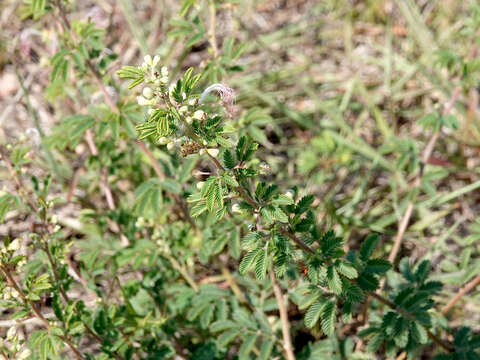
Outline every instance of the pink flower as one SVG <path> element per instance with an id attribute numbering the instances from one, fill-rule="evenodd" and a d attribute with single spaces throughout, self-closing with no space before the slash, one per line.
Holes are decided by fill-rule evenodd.
<path id="1" fill-rule="evenodd" d="M 221 99 L 224 105 L 230 113 L 234 113 L 233 105 L 235 98 L 235 93 L 233 89 L 228 87 L 225 85 L 220 83 L 216 83 L 211 85 L 204 90 L 200 98 L 199 103 L 202 103 L 208 95 L 209 93 L 213 92 L 217 92 Z"/>

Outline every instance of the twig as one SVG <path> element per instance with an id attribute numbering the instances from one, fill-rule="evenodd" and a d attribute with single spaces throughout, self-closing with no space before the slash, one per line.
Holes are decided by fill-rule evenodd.
<path id="1" fill-rule="evenodd" d="M 282 327 L 282 334 L 284 343 L 283 346 L 288 360 L 295 360 L 295 356 L 293 350 L 290 332 L 290 327 L 287 310 L 285 305 L 285 301 L 280 287 L 276 279 L 273 269 L 270 272 L 270 276 L 275 297 L 278 305 Z"/>
<path id="2" fill-rule="evenodd" d="M 216 36 L 216 10 L 215 1 L 213 0 L 209 0 L 209 12 L 210 16 L 209 33 L 210 42 L 212 49 L 215 60 L 218 56 L 218 48 Z"/>
<path id="3" fill-rule="evenodd" d="M 441 312 L 443 315 L 447 314 L 458 301 L 467 293 L 473 289 L 478 285 L 480 284 L 480 274 L 468 283 L 462 288 L 459 291 L 441 310 Z"/>
<path id="4" fill-rule="evenodd" d="M 29 299 L 20 287 L 11 274 L 8 269 L 4 266 L 0 266 L 1 270 L 8 282 L 20 295 L 25 305 L 29 305 L 35 315 L 48 330 L 51 326 L 47 319 L 44 317 L 40 310 L 34 302 Z M 67 336 L 57 336 L 68 345 L 77 358 L 82 360 L 86 360 L 85 358 Z"/>

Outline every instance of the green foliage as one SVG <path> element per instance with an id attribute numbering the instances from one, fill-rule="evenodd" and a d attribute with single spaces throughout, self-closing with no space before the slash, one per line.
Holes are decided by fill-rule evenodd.
<path id="1" fill-rule="evenodd" d="M 419 200 L 417 217 L 429 212 L 423 196 L 436 194 L 435 182 L 445 176 L 443 171 L 430 168 L 410 192 L 404 175 L 415 174 L 421 167 L 417 140 L 397 137 L 383 120 L 383 101 L 366 99 L 386 143 L 377 150 L 364 141 L 342 116 L 359 113 L 360 124 L 367 118 L 354 82 L 342 89 L 341 112 L 329 111 L 336 99 L 318 100 L 307 115 L 298 113 L 247 76 L 247 81 L 230 75 L 252 64 L 239 57 L 246 51 L 253 55 L 259 45 L 223 34 L 218 38 L 208 26 L 215 23 L 215 11 L 234 11 L 234 2 L 181 0 L 178 15 L 169 19 L 167 39 L 157 46 L 164 57 L 147 55 L 139 66 L 125 65 L 113 72 L 118 55 L 107 49 L 106 32 L 89 19 L 70 23 L 66 11 L 76 5 L 65 1 L 26 0 L 21 17 L 37 20 L 60 16 L 57 51 L 49 59 L 49 97 L 61 119 L 35 149 L 20 143 L 0 150 L 16 192 L 0 194 L 0 220 L 26 218 L 30 226 L 14 240 L 5 234 L 0 254 L 0 302 L 11 320 L 22 322 L 35 317 L 39 328 L 20 337 L 12 332 L 0 347 L 2 356 L 20 358 L 20 348 L 33 359 L 60 359 L 73 354 L 80 359 L 279 359 L 286 357 L 286 331 L 291 331 L 296 359 L 353 359 L 394 358 L 405 352 L 412 359 L 432 354 L 438 359 L 477 359 L 480 341 L 470 328 L 462 327 L 455 332 L 437 310 L 443 283 L 432 279 L 430 260 L 422 260 L 414 267 L 408 257 L 393 265 L 387 259 L 392 231 L 408 201 Z M 437 63 L 464 80 L 478 73 L 479 61 L 465 60 L 453 50 L 439 50 Z M 380 195 L 385 201 L 393 199 L 392 213 L 385 215 L 383 205 L 359 217 L 363 205 L 376 195 L 366 187 L 381 167 L 380 179 L 390 191 Z M 459 129 L 460 123 L 451 113 L 434 111 L 421 117 L 418 123 L 436 132 Z M 258 99 L 250 109 L 233 109 L 233 91 L 220 81 L 225 78 Z M 213 57 L 205 56 L 197 74 L 182 61 L 209 43 Z M 459 263 L 467 279 L 476 275 L 471 251 L 463 251 Z M 313 175 L 307 179 L 295 178 L 298 169 L 283 171 L 284 159 L 299 156 L 298 172 Z M 37 150 L 54 155 L 38 162 L 49 171 L 34 171 L 31 159 Z M 173 43 L 184 47 L 173 70 L 159 64 L 176 54 Z M 312 146 L 300 155 L 291 144 L 306 138 Z M 349 187 L 355 185 L 353 196 L 333 196 L 339 187 Z M 363 176 L 360 155 L 372 161 L 369 176 Z M 344 178 L 342 167 L 348 165 L 359 176 Z M 473 245 L 479 232 L 473 223 L 471 234 L 465 241 Z M 462 30 L 469 32 L 480 23 L 480 16 Z M 358 336 L 368 339 L 368 346 L 357 349 Z M 334 161 L 328 165 L 315 161 L 326 154 Z M 275 104 L 275 111 L 258 107 L 258 103 Z M 269 42 L 268 36 L 257 39 L 262 47 Z M 63 164 L 57 169 L 49 163 L 60 160 Z M 282 71 L 268 75 L 282 80 Z M 317 111 L 321 132 L 315 131 Z M 437 254 L 424 256 L 435 262 Z M 455 333 L 452 341 L 444 334 Z M 332 187 L 324 192 L 328 180 Z M 135 23 L 128 21 L 134 33 Z"/>

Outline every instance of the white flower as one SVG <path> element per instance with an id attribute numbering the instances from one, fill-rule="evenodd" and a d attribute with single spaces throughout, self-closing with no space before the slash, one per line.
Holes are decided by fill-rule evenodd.
<path id="1" fill-rule="evenodd" d="M 189 116 L 187 116 L 186 119 L 185 119 L 188 124 L 191 124 L 193 122 L 193 118 Z"/>
<path id="2" fill-rule="evenodd" d="M 206 152 L 206 150 L 204 149 L 200 149 L 199 151 L 199 155 L 204 155 Z"/>
<path id="3" fill-rule="evenodd" d="M 14 240 L 9 244 L 8 249 L 10 251 L 16 251 L 20 249 L 20 245 L 21 245 L 19 240 L 18 238 Z"/>
<path id="4" fill-rule="evenodd" d="M 173 142 L 169 142 L 167 145 L 167 149 L 170 150 L 171 150 L 175 147 L 175 143 Z"/>
<path id="5" fill-rule="evenodd" d="M 147 112 L 149 116 L 150 115 L 151 116 L 155 111 L 155 109 L 151 109 L 153 108 L 149 109 Z"/>
<path id="6" fill-rule="evenodd" d="M 208 152 L 211 156 L 216 157 L 218 156 L 219 152 L 219 150 L 214 148 L 210 148 L 212 149 L 207 149 Z"/>
<path id="7" fill-rule="evenodd" d="M 195 106 L 197 104 L 197 100 L 196 98 L 192 98 L 194 99 L 190 99 L 188 102 L 188 105 L 193 106 Z"/>
<path id="8" fill-rule="evenodd" d="M 290 189 L 286 191 L 284 195 L 289 198 L 292 199 L 294 198 L 295 192 L 292 190 Z"/>
<path id="9" fill-rule="evenodd" d="M 166 145 L 170 143 L 170 140 L 166 137 L 161 137 L 158 139 L 158 143 L 161 145 Z"/>
<path id="10" fill-rule="evenodd" d="M 236 203 L 232 205 L 232 212 L 235 213 L 241 213 L 242 211 L 239 204 L 237 203 Z"/>
<path id="11" fill-rule="evenodd" d="M 164 85 L 168 84 L 169 80 L 168 76 L 162 76 L 160 79 L 160 83 Z"/>
<path id="12" fill-rule="evenodd" d="M 179 109 L 179 113 L 183 115 L 184 114 L 188 112 L 188 107 L 186 106 L 181 106 Z"/>
<path id="13" fill-rule="evenodd" d="M 201 181 L 197 183 L 196 186 L 198 190 L 201 190 L 203 187 L 205 183 L 206 182 Z"/>
<path id="14" fill-rule="evenodd" d="M 199 120 L 203 120 L 205 117 L 205 112 L 202 110 L 198 110 L 194 112 L 193 117 L 195 119 Z"/>
<path id="15" fill-rule="evenodd" d="M 145 87 L 142 92 L 144 98 L 148 99 L 148 100 L 152 99 L 154 94 L 152 89 L 148 87 Z"/>
<path id="16" fill-rule="evenodd" d="M 161 69 L 161 75 L 163 76 L 167 76 L 169 75 L 168 68 L 165 66 L 164 65 Z"/>

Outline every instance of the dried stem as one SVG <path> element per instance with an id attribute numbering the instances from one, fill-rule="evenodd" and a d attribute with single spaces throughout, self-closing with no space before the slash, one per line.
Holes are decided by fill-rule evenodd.
<path id="1" fill-rule="evenodd" d="M 273 269 L 270 272 L 270 277 L 272 282 L 272 286 L 278 306 L 279 310 L 281 323 L 282 327 L 283 345 L 287 359 L 290 360 L 295 360 L 295 356 L 293 350 L 290 332 L 290 327 L 287 310 L 285 304 L 285 300 L 280 287 L 276 279 Z"/>
<path id="2" fill-rule="evenodd" d="M 459 291 L 441 310 L 441 312 L 443 315 L 447 314 L 458 301 L 466 294 L 472 290 L 478 285 L 480 284 L 480 274 L 468 283 L 462 288 Z"/>
<path id="3" fill-rule="evenodd" d="M 212 49 L 215 60 L 218 56 L 218 48 L 216 36 L 216 10 L 215 1 L 213 0 L 209 0 L 209 12 L 210 16 L 209 33 L 210 42 Z"/>

